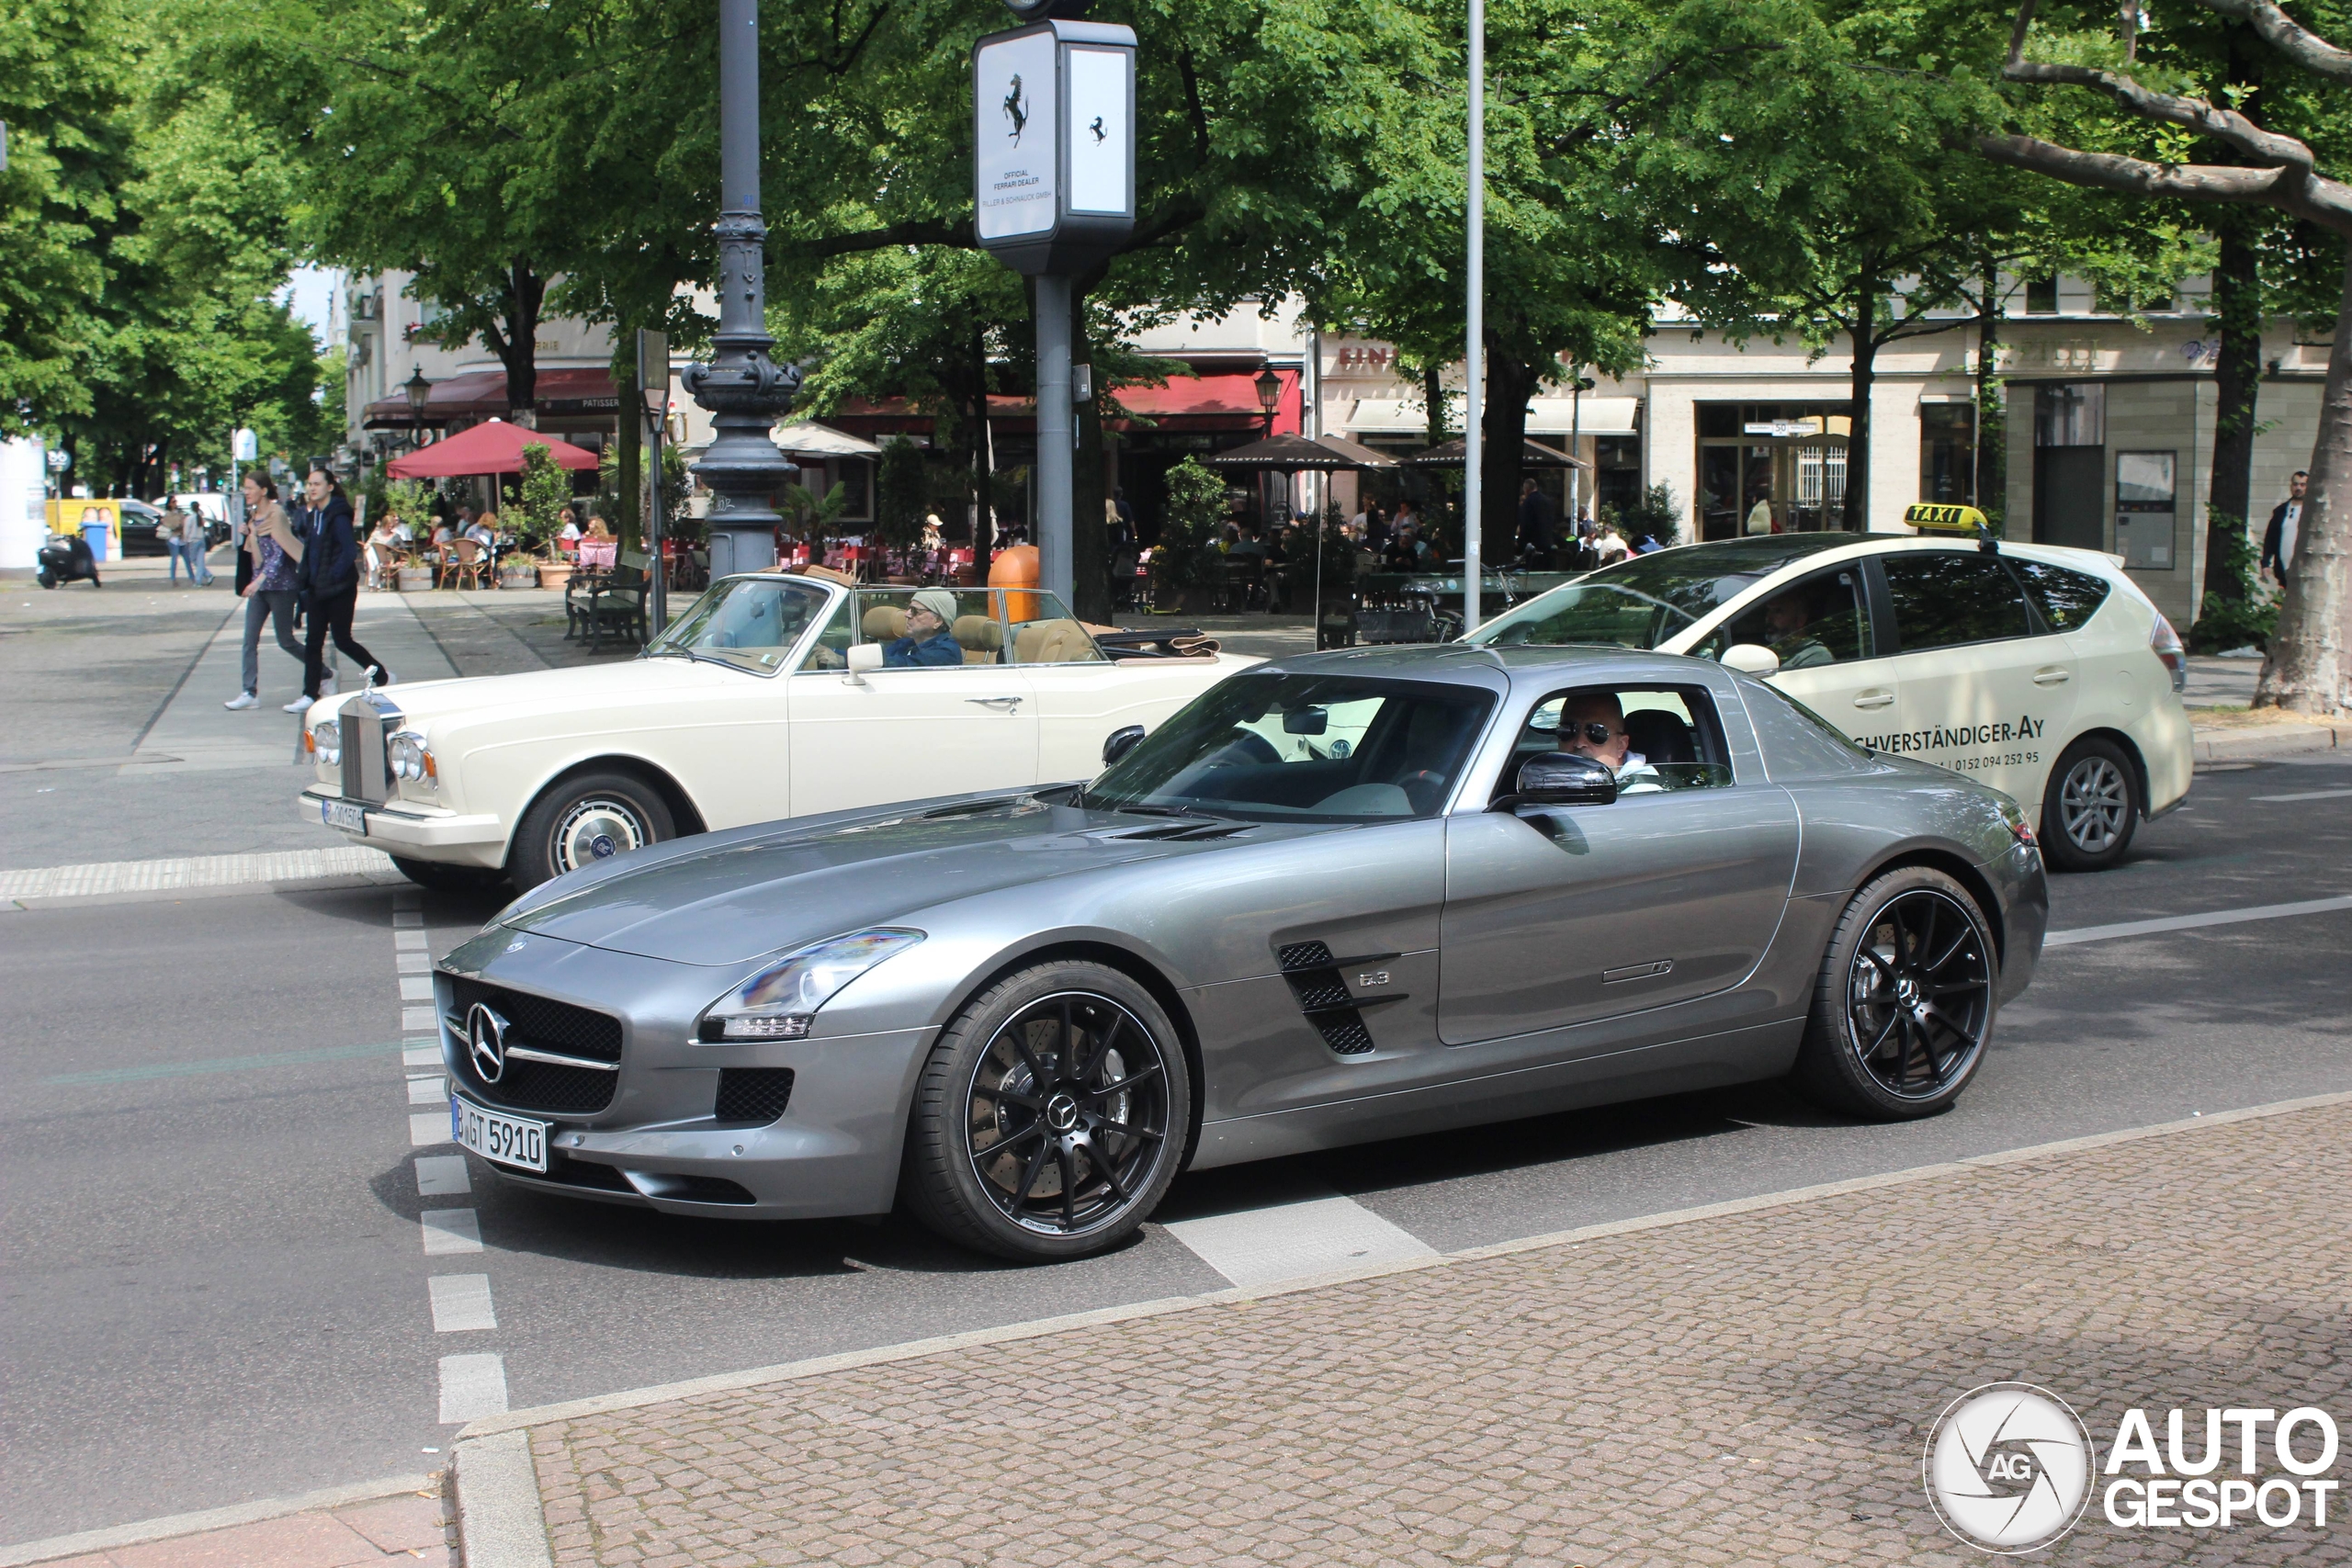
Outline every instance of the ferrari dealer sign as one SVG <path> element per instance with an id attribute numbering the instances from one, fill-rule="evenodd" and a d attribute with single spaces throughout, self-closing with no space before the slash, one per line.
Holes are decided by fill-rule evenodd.
<path id="1" fill-rule="evenodd" d="M 1114 252 L 1133 231 L 1136 210 L 1134 94 L 1136 43 L 1132 30 L 1123 26 L 1054 19 L 979 39 L 974 48 L 975 230 L 980 246 L 1023 273 L 1068 272 Z"/>

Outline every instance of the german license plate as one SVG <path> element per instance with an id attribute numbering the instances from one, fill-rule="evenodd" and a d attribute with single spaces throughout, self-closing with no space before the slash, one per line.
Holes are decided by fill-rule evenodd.
<path id="1" fill-rule="evenodd" d="M 509 1116 L 483 1109 L 452 1096 L 451 1111 L 455 1142 L 490 1160 L 541 1173 L 547 1171 L 547 1139 L 548 1123 Z"/>
<path id="2" fill-rule="evenodd" d="M 365 807 L 359 803 L 338 800 L 322 800 L 321 805 L 322 821 L 325 826 L 366 834 Z"/>

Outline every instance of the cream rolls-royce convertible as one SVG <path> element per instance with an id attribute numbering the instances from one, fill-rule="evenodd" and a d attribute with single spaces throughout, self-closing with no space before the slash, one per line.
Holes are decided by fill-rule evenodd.
<path id="1" fill-rule="evenodd" d="M 1091 775 L 1114 736 L 1127 744 L 1251 658 L 1216 652 L 1161 657 L 1099 641 L 1050 594 L 1035 591 L 850 587 L 808 576 L 763 572 L 718 581 L 631 661 L 371 689 L 313 708 L 305 736 L 317 773 L 298 803 L 301 816 L 389 853 L 410 880 L 441 889 L 510 882 L 519 890 L 618 853 L 699 831 L 975 790 L 1017 788 Z"/>

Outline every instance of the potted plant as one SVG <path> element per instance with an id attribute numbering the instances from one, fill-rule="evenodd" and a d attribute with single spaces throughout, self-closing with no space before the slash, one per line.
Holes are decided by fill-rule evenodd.
<path id="1" fill-rule="evenodd" d="M 1159 536 L 1151 558 L 1151 592 L 1154 613 L 1198 615 L 1212 609 L 1216 584 L 1214 543 L 1226 511 L 1226 482 L 1190 456 L 1167 472 L 1166 502 Z"/>
<path id="2" fill-rule="evenodd" d="M 502 588 L 526 588 L 541 585 L 541 561 L 552 563 L 560 558 L 555 545 L 562 510 L 571 503 L 571 476 L 553 461 L 548 446 L 532 442 L 523 448 L 524 466 L 515 509 L 516 531 L 525 552 L 510 555 L 499 570 Z"/>

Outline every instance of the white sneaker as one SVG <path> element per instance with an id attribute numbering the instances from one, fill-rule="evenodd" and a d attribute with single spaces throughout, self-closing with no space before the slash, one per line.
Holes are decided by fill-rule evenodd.
<path id="1" fill-rule="evenodd" d="M 244 692 L 224 703 L 224 707 L 235 711 L 250 709 L 258 705 L 258 700 L 255 693 Z"/>
<path id="2" fill-rule="evenodd" d="M 339 675 L 337 671 L 331 670 L 326 671 L 322 682 L 321 697 L 331 696 L 337 694 L 339 680 Z"/>
<path id="3" fill-rule="evenodd" d="M 314 698 L 303 694 L 283 707 L 284 712 L 300 715 L 307 712 L 313 705 Z"/>
<path id="4" fill-rule="evenodd" d="M 385 666 L 371 666 L 368 673 L 368 687 L 371 689 L 388 686 L 395 682 L 396 677 Z"/>

